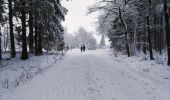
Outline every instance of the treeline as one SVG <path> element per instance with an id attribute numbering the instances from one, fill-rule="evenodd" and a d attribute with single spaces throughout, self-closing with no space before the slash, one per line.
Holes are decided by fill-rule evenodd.
<path id="1" fill-rule="evenodd" d="M 100 14 L 98 22 L 98 31 L 103 34 L 104 32 L 108 36 L 111 42 L 111 48 L 112 46 L 115 50 L 125 52 L 128 56 L 129 57 L 138 52 L 142 52 L 145 54 L 149 54 L 151 60 L 154 60 L 154 53 L 153 51 L 157 52 L 161 55 L 163 51 L 167 50 L 168 61 L 168 65 L 170 65 L 170 28 L 169 24 L 170 2 L 169 0 L 99 0 L 97 3 L 89 8 L 89 13 L 94 13 L 92 12 L 100 11 Z"/>
<path id="2" fill-rule="evenodd" d="M 47 51 L 53 49 L 57 47 L 58 50 L 62 49 L 64 45 L 64 41 L 63 33 L 64 35 L 64 30 L 61 24 L 61 23 L 64 19 L 67 12 L 66 8 L 64 8 L 61 4 L 61 0 L 0 0 L 0 33 L 0 40 L 3 40 L 4 44 L 3 42 L 4 47 L 2 46 L 2 42 L 0 42 L 0 51 L 1 49 L 0 55 L 0 59 L 2 59 L 2 50 L 6 50 L 8 42 L 9 40 L 10 46 L 10 52 L 11 58 L 17 57 L 16 56 L 16 45 L 22 45 L 21 54 L 21 59 L 26 60 L 24 59 L 28 59 L 28 53 L 33 53 L 36 55 L 40 55 L 43 53 L 43 49 Z M 8 36 L 9 37 L 11 38 L 8 40 Z M 8 30 L 9 32 L 9 36 L 8 35 Z M 9 30 L 8 29 L 9 26 Z"/>
<path id="3" fill-rule="evenodd" d="M 95 38 L 94 37 L 92 32 L 88 32 L 87 30 L 82 27 L 80 27 L 76 33 L 75 31 L 73 36 L 73 34 L 69 34 L 67 31 L 67 29 L 65 29 L 65 43 L 68 47 L 73 48 L 79 48 L 83 45 L 85 45 L 87 49 L 91 50 L 95 50 L 97 47 L 97 42 Z"/>

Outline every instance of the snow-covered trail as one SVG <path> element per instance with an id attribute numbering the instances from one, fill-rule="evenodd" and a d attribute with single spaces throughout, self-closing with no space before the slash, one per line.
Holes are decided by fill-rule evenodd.
<path id="1" fill-rule="evenodd" d="M 170 100 L 170 90 L 166 86 L 146 77 L 146 76 L 136 73 L 132 70 L 128 69 L 128 67 L 120 63 L 113 60 L 111 56 L 107 52 L 103 50 L 90 51 L 83 53 L 77 50 L 73 50 L 68 52 L 63 60 L 56 64 L 45 72 L 37 76 L 29 82 L 9 94 L 0 97 L 0 100 Z"/>

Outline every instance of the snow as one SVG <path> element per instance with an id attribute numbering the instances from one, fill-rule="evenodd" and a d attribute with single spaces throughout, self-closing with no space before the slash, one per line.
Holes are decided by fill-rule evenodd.
<path id="1" fill-rule="evenodd" d="M 24 61 L 20 60 L 20 56 L 21 55 L 17 54 L 17 57 L 13 59 L 9 59 L 10 55 L 9 53 L 3 53 L 3 58 L 6 60 L 1 61 L 0 70 L 0 95 L 4 94 L 4 93 L 14 89 L 19 86 L 23 83 L 29 80 L 37 74 L 41 73 L 46 69 L 50 67 L 51 65 L 55 63 L 62 58 L 62 55 L 58 53 L 52 55 L 48 54 L 46 54 L 42 56 L 32 56 L 27 60 Z"/>
<path id="2" fill-rule="evenodd" d="M 0 96 L 0 100 L 170 100 L 170 85 L 168 84 L 170 81 L 169 77 L 170 75 L 170 71 L 168 67 L 164 65 L 159 65 L 153 62 L 147 61 L 139 61 L 140 57 L 136 57 L 128 58 L 124 56 L 119 55 L 118 57 L 114 57 L 112 52 L 110 52 L 107 50 L 99 50 L 89 51 L 82 53 L 77 49 L 68 52 L 63 60 L 61 60 L 54 64 L 48 69 L 40 74 L 36 75 L 33 79 L 26 83 L 20 86 L 14 90 Z"/>

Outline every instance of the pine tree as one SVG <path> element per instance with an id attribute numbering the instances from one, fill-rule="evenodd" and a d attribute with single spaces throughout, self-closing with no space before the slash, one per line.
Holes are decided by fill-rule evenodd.
<path id="1" fill-rule="evenodd" d="M 167 11 L 168 9 L 168 5 L 166 0 L 164 0 L 164 12 L 165 16 L 164 14 L 165 18 L 165 20 L 166 26 L 165 24 L 166 35 L 167 47 L 167 51 L 168 55 L 167 53 L 168 57 L 168 64 L 170 67 L 170 30 L 169 19 L 169 15 Z"/>
<path id="2" fill-rule="evenodd" d="M 38 30 L 37 21 L 35 21 L 34 27 L 35 31 L 34 42 L 35 43 L 34 48 L 34 53 L 37 57 L 38 53 Z"/>
<path id="3" fill-rule="evenodd" d="M 21 13 L 22 17 L 21 15 L 22 27 L 22 50 L 21 59 L 24 60 L 28 59 L 27 45 L 26 32 L 26 11 L 25 7 L 26 5 L 26 1 L 24 0 L 22 0 L 21 5 L 22 3 L 22 8 Z"/>
<path id="4" fill-rule="evenodd" d="M 42 27 L 40 23 L 39 27 L 38 40 L 38 55 L 41 55 L 42 53 Z"/>
<path id="5" fill-rule="evenodd" d="M 12 0 L 8 0 L 9 14 L 9 19 L 10 31 L 10 35 L 11 49 L 11 56 L 13 59 L 16 55 L 15 46 L 14 38 L 13 27 L 13 13 Z"/>
<path id="6" fill-rule="evenodd" d="M 2 16 L 3 10 L 3 0 L 0 0 L 0 61 L 2 58 L 2 53 L 1 40 L 2 35 L 1 30 L 3 19 L 3 14 Z"/>
<path id="7" fill-rule="evenodd" d="M 62 5 L 61 6 L 60 0 L 52 0 L 54 1 L 48 0 L 36 0 L 34 3 L 34 18 L 35 16 L 34 23 L 34 24 L 37 24 L 33 26 L 36 26 L 35 37 L 35 55 L 42 54 L 42 48 L 47 49 L 52 49 L 56 46 L 58 46 L 58 42 L 60 44 L 63 39 L 64 30 L 61 24 L 61 20 L 62 22 L 65 18 L 65 15 L 67 11 Z"/>
<path id="8" fill-rule="evenodd" d="M 34 38 L 33 33 L 33 27 L 34 29 L 33 23 L 33 19 L 34 21 L 33 16 L 33 9 L 34 11 L 33 4 L 33 0 L 29 0 L 29 8 L 30 6 L 29 13 L 29 48 L 30 52 L 29 50 L 30 53 L 34 53 L 34 45 L 33 47 L 34 43 L 34 39 L 32 38 Z"/>
<path id="9" fill-rule="evenodd" d="M 150 20 L 151 6 L 151 0 L 149 0 L 149 12 L 147 13 L 149 13 L 147 17 L 147 24 L 148 36 L 149 46 L 150 56 L 150 60 L 154 60 L 152 48 L 152 44 L 151 37 L 150 24 Z"/>
<path id="10" fill-rule="evenodd" d="M 105 39 L 104 35 L 103 35 L 100 42 L 100 48 L 106 47 L 105 46 Z"/>

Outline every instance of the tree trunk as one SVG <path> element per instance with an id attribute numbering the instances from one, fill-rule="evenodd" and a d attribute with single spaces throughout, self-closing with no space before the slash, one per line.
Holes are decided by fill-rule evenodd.
<path id="1" fill-rule="evenodd" d="M 10 31 L 10 35 L 11 49 L 11 56 L 13 59 L 16 55 L 15 46 L 14 38 L 13 27 L 13 13 L 12 4 L 12 0 L 8 0 L 9 4 L 8 2 L 9 10 L 9 19 Z"/>
<path id="2" fill-rule="evenodd" d="M 34 44 L 33 33 L 33 13 L 32 15 L 33 11 L 32 13 L 33 9 L 32 8 L 29 12 L 29 47 L 30 53 L 34 53 L 33 44 Z M 32 1 L 30 4 L 30 7 L 32 7 Z M 33 0 L 29 0 L 31 1 Z"/>
<path id="3" fill-rule="evenodd" d="M 140 34 L 142 33 L 138 33 L 137 40 L 138 41 L 137 48 L 138 52 L 140 52 L 140 36 L 141 38 Z"/>
<path id="4" fill-rule="evenodd" d="M 167 7 L 167 2 L 168 1 L 164 0 L 164 12 L 165 16 L 164 14 L 165 18 L 165 23 L 166 23 L 165 27 L 166 35 L 167 49 L 168 60 L 168 64 L 170 67 L 170 29 L 169 20 L 169 16 L 167 11 L 168 7 L 167 9 L 168 5 Z"/>
<path id="5" fill-rule="evenodd" d="M 159 44 L 159 40 L 158 42 L 159 38 L 158 36 L 160 35 L 157 33 L 157 28 L 155 26 L 154 31 L 153 29 L 154 41 L 153 39 L 154 44 L 154 48 L 156 52 L 158 52 L 159 46 L 158 47 Z M 154 25 L 156 26 L 157 25 L 157 21 L 156 18 L 157 20 L 156 15 L 153 16 L 155 16 L 154 19 Z"/>
<path id="6" fill-rule="evenodd" d="M 129 42 L 128 31 L 127 26 L 125 22 L 122 17 L 121 9 L 119 7 L 119 17 L 121 21 L 125 28 L 125 36 L 126 40 L 125 38 L 126 42 L 126 46 L 127 52 L 128 57 L 130 57 L 130 53 Z"/>
<path id="7" fill-rule="evenodd" d="M 130 56 L 130 50 L 129 45 L 130 44 L 126 43 L 127 54 L 129 58 Z"/>
<path id="8" fill-rule="evenodd" d="M 9 31 L 8 31 L 9 30 L 9 25 L 7 24 L 7 29 L 6 29 L 7 30 L 7 33 L 5 34 L 5 32 L 3 34 L 4 34 L 4 50 L 5 52 L 7 51 L 7 47 L 8 47 L 8 40 L 9 40 L 8 38 L 10 37 L 8 35 L 9 35 Z M 8 22 L 7 22 L 8 23 Z M 6 35 L 6 36 L 5 36 Z"/>
<path id="9" fill-rule="evenodd" d="M 147 38 L 146 28 L 145 26 L 144 30 L 144 34 L 143 38 L 142 38 L 144 43 L 143 44 L 143 52 L 146 56 L 147 54 L 147 40 L 146 36 Z"/>
<path id="10" fill-rule="evenodd" d="M 152 44 L 151 37 L 150 24 L 150 15 L 148 15 L 147 18 L 147 24 L 148 38 L 149 46 L 150 56 L 150 60 L 154 60 L 152 48 Z M 151 0 L 149 0 L 149 14 L 151 11 Z"/>
<path id="11" fill-rule="evenodd" d="M 1 26 L 0 29 L 0 60 L 2 60 L 2 52 L 1 41 L 1 37 L 2 35 L 1 30 Z"/>
<path id="12" fill-rule="evenodd" d="M 163 37 L 164 39 L 164 31 L 161 27 L 159 31 L 160 37 L 160 48 L 159 52 L 161 56 L 162 54 L 162 49 L 164 48 L 164 44 L 163 39 L 164 41 Z M 163 17 L 161 15 L 160 21 L 160 25 L 163 26 Z"/>
<path id="13" fill-rule="evenodd" d="M 39 31 L 38 38 L 38 55 L 41 55 L 42 53 L 42 32 L 41 25 L 39 25 L 39 29 L 38 27 Z"/>
<path id="14" fill-rule="evenodd" d="M 27 47 L 26 34 L 26 17 L 25 6 L 26 4 L 24 0 L 22 2 L 22 8 L 23 6 L 22 10 L 21 15 L 22 13 L 22 19 L 21 17 L 22 23 L 22 50 L 21 59 L 24 60 L 28 59 Z"/>
<path id="15" fill-rule="evenodd" d="M 150 60 L 154 60 L 152 48 L 152 44 L 151 37 L 150 27 L 150 23 L 149 16 L 147 18 L 147 22 L 148 34 L 148 38 L 149 46 L 150 56 Z"/>
<path id="16" fill-rule="evenodd" d="M 34 26 L 35 30 L 35 34 L 34 39 L 35 44 L 34 48 L 35 50 L 34 51 L 36 52 L 34 52 L 37 57 L 38 53 L 38 44 L 37 46 L 38 42 L 37 44 L 38 38 L 38 30 L 37 21 Z"/>

